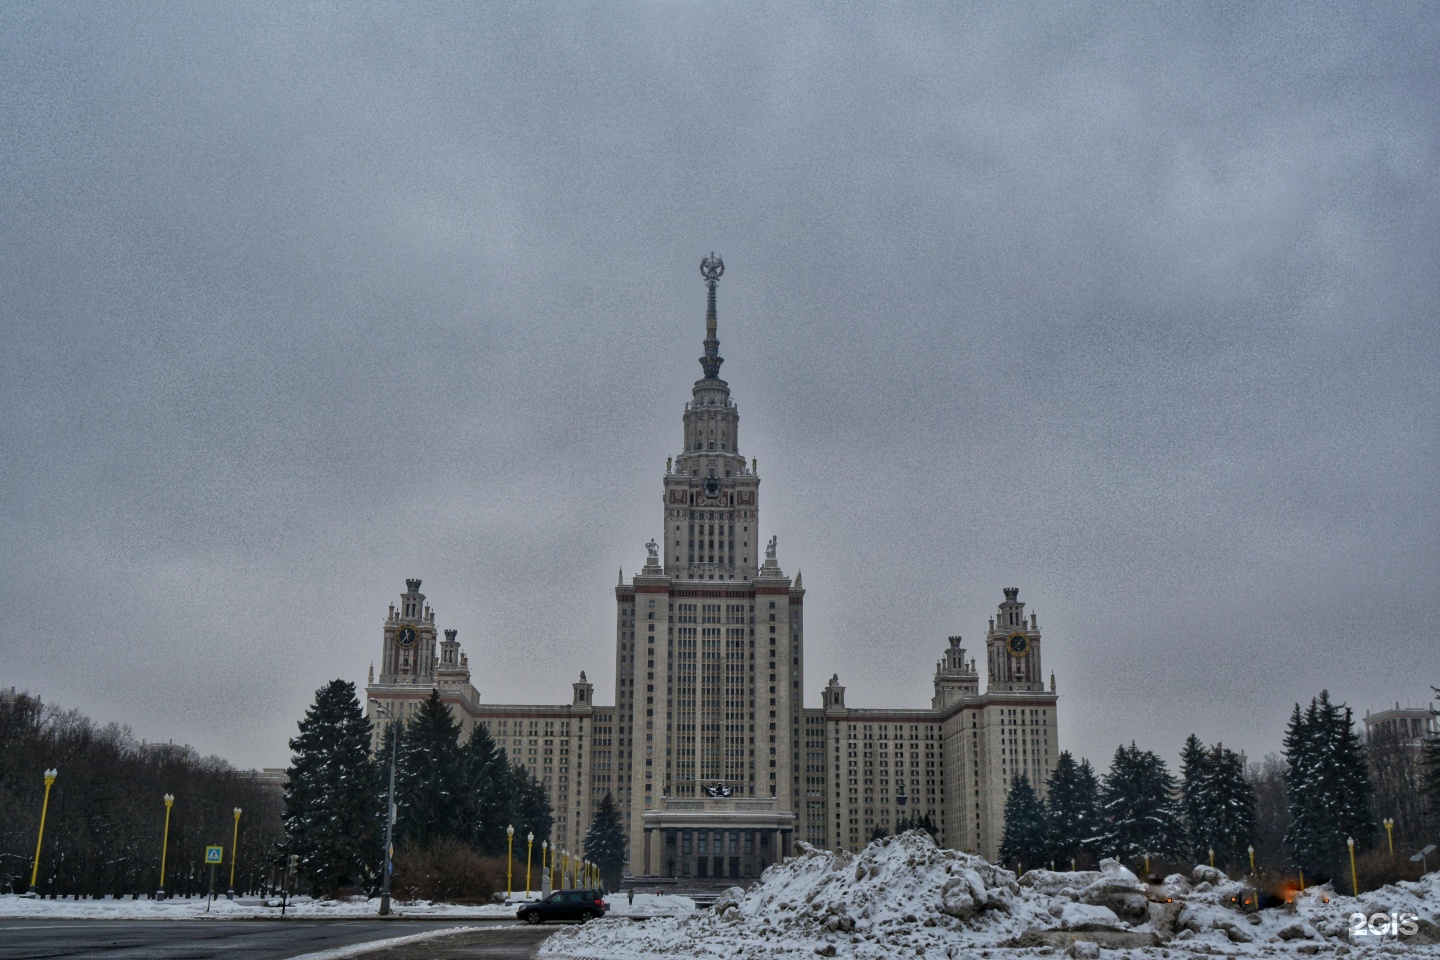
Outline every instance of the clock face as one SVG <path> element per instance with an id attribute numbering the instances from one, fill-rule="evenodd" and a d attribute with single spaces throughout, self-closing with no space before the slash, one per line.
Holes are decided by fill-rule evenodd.
<path id="1" fill-rule="evenodd" d="M 704 492 L 707 497 L 713 499 L 719 496 L 721 487 L 720 479 L 716 477 L 707 477 L 704 482 Z"/>
<path id="2" fill-rule="evenodd" d="M 1018 633 L 1009 637 L 1007 643 L 1008 650 L 1012 655 L 1019 656 L 1024 656 L 1028 653 L 1029 647 L 1029 641 L 1027 636 Z"/>
<path id="3" fill-rule="evenodd" d="M 416 630 L 411 626 L 407 625 L 401 627 L 397 633 L 396 638 L 399 644 L 403 646 L 410 646 L 415 642 L 417 635 Z"/>

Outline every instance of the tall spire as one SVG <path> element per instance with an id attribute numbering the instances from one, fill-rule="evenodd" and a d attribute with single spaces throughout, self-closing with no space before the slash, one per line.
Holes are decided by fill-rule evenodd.
<path id="1" fill-rule="evenodd" d="M 718 354 L 716 291 L 718 282 L 724 271 L 723 260 L 712 251 L 708 256 L 702 259 L 700 266 L 701 274 L 708 289 L 706 323 L 706 338 L 703 343 L 705 355 L 700 359 L 705 380 L 718 380 L 720 367 L 724 360 Z"/>

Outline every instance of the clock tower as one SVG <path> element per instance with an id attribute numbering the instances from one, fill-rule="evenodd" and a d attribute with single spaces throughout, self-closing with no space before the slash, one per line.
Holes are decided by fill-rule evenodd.
<path id="1" fill-rule="evenodd" d="M 433 685 L 436 663 L 436 630 L 434 614 L 420 590 L 421 580 L 407 579 L 407 592 L 401 595 L 399 605 L 391 604 L 384 626 L 384 639 L 380 678 L 380 684 Z"/>
<path id="2" fill-rule="evenodd" d="M 991 621 L 986 641 L 989 672 L 987 689 L 991 692 L 1003 691 L 1022 692 L 1043 692 L 1045 688 L 1041 668 L 1041 638 L 1036 616 L 1032 613 L 1027 621 L 1023 602 L 1018 600 L 1018 588 L 1004 588 L 1005 600 L 1000 604 L 996 617 Z"/>

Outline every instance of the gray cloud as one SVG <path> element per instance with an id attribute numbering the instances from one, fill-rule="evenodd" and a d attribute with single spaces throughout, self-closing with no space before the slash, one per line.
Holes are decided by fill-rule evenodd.
<path id="1" fill-rule="evenodd" d="M 761 461 L 763 527 L 780 536 L 782 564 L 806 573 L 810 696 L 837 669 L 860 706 L 927 702 L 932 664 L 951 632 L 978 641 L 1002 586 L 1017 585 L 1038 612 L 1062 695 L 1063 744 L 1103 764 L 1121 739 L 1173 754 L 1188 731 L 1257 753 L 1276 748 L 1288 705 L 1327 687 L 1359 709 L 1424 698 L 1440 673 L 1427 626 L 1440 620 L 1437 508 L 1437 16 L 1428 5 L 914 8 L 873 12 L 736 5 L 622 5 L 571 10 L 343 5 L 179 7 L 11 5 L 0 13 L 0 190 L 5 469 L 0 472 L 0 680 L 250 765 L 274 765 L 314 689 L 335 675 L 362 680 L 387 606 L 406 576 L 420 576 L 444 626 L 459 627 L 486 699 L 556 701 L 581 666 L 607 691 L 612 680 L 611 585 L 657 528 L 659 472 L 676 447 L 703 328 L 699 256 L 722 252 L 721 349 L 742 416 L 741 450 Z"/>

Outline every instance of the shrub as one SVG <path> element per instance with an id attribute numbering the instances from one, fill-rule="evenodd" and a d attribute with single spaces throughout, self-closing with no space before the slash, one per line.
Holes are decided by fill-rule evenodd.
<path id="1" fill-rule="evenodd" d="M 397 851 L 391 885 L 393 895 L 402 900 L 420 899 L 456 903 L 488 903 L 493 892 L 504 889 L 505 869 L 503 858 L 484 857 L 467 845 L 453 839 L 442 839 L 425 846 L 404 845 Z"/>

